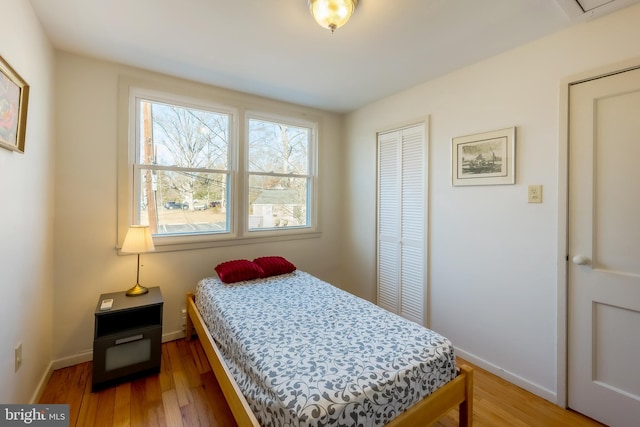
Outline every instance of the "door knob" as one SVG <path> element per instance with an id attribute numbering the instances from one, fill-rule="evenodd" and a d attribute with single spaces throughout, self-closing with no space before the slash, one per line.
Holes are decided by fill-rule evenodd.
<path id="1" fill-rule="evenodd" d="M 575 255 L 572 260 L 574 264 L 579 265 L 585 265 L 589 264 L 590 259 L 585 256 L 581 255 Z"/>

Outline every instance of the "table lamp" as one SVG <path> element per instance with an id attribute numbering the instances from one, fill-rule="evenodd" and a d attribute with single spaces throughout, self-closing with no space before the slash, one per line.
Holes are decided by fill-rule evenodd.
<path id="1" fill-rule="evenodd" d="M 127 232 L 121 250 L 122 253 L 137 253 L 137 274 L 136 285 L 125 292 L 127 296 L 136 296 L 146 294 L 149 290 L 139 284 L 140 260 L 140 254 L 153 251 L 155 250 L 151 232 L 149 226 L 141 225 L 132 225 Z"/>

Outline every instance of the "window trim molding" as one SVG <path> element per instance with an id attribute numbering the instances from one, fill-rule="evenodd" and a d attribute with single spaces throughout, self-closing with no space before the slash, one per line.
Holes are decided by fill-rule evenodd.
<path id="1" fill-rule="evenodd" d="M 303 227 L 292 227 L 285 229 L 268 229 L 250 230 L 248 226 L 249 206 L 248 202 L 249 194 L 248 185 L 242 185 L 243 211 L 240 228 L 242 236 L 250 236 L 261 237 L 291 235 L 319 232 L 318 209 L 318 157 L 319 153 L 318 138 L 318 132 L 319 122 L 306 119 L 287 116 L 279 114 L 273 114 L 255 110 L 247 110 L 242 116 L 244 132 L 244 137 L 240 144 L 243 148 L 244 156 L 244 161 L 242 173 L 243 177 L 243 183 L 246 183 L 250 175 L 261 175 L 257 172 L 251 173 L 249 169 L 249 123 L 251 119 L 283 123 L 295 126 L 309 128 L 311 132 L 309 146 L 308 170 L 306 175 L 296 175 L 296 177 L 310 177 L 311 185 L 311 190 L 308 196 L 311 200 L 307 202 L 307 214 L 310 225 Z"/>
<path id="2" fill-rule="evenodd" d="M 200 98 L 189 97 L 177 94 L 169 93 L 165 90 L 150 89 L 136 85 L 129 87 L 129 116 L 127 125 L 129 132 L 128 146 L 129 150 L 129 166 L 133 171 L 132 175 L 133 185 L 130 210 L 131 222 L 136 220 L 135 210 L 134 206 L 139 197 L 138 191 L 140 187 L 139 176 L 136 172 L 140 169 L 155 169 L 152 165 L 141 165 L 135 162 L 139 153 L 138 141 L 141 140 L 138 126 L 129 125 L 138 121 L 138 108 L 139 100 L 146 100 L 159 103 L 216 112 L 230 116 L 229 131 L 228 170 L 218 171 L 214 169 L 207 169 L 206 172 L 228 174 L 229 184 L 229 191 L 233 193 L 234 178 L 238 170 L 238 159 L 236 147 L 238 143 L 238 133 L 239 113 L 236 109 Z M 154 235 L 154 245 L 161 246 L 190 242 L 197 243 L 201 241 L 214 241 L 238 238 L 237 228 L 234 228 L 234 213 L 237 208 L 235 204 L 231 203 L 231 214 L 228 218 L 228 231 L 215 233 L 204 233 Z M 188 168 L 190 170 L 195 171 L 199 168 Z"/>
<path id="3" fill-rule="evenodd" d="M 130 121 L 135 119 L 136 99 L 131 93 L 155 95 L 151 99 L 169 103 L 183 102 L 187 105 L 218 109 L 219 111 L 229 113 L 232 117 L 229 153 L 231 208 L 228 233 L 209 233 L 182 235 L 154 236 L 155 252 L 165 252 L 295 240 L 321 237 L 319 210 L 318 204 L 320 188 L 318 176 L 318 159 L 320 152 L 318 133 L 322 120 L 320 116 L 308 114 L 301 106 L 299 111 L 266 104 L 253 95 L 239 94 L 235 97 L 225 90 L 192 82 L 180 81 L 169 77 L 164 81 L 121 74 L 118 78 L 117 105 L 117 153 L 116 248 L 119 252 L 129 226 L 134 223 L 134 211 L 132 207 L 135 202 L 133 179 L 136 144 L 130 144 L 131 138 L 135 138 L 135 127 L 129 128 Z M 240 162 L 248 162 L 248 117 L 278 121 L 312 128 L 312 181 L 310 227 L 272 230 L 248 230 L 248 193 L 245 184 L 248 177 L 247 164 L 240 166 Z M 244 95 L 255 99 L 239 99 Z"/>

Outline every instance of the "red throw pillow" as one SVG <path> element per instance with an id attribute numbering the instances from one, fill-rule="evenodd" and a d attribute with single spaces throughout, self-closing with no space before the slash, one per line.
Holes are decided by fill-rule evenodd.
<path id="1" fill-rule="evenodd" d="M 272 276 L 290 273 L 296 270 L 296 266 L 284 258 L 279 256 L 268 256 L 254 259 L 253 262 L 260 267 L 263 271 L 263 277 L 270 277 Z"/>
<path id="2" fill-rule="evenodd" d="M 256 279 L 263 277 L 264 273 L 260 266 L 248 260 L 234 260 L 230 261 L 224 262 L 214 267 L 221 281 L 225 283 L 232 283 Z"/>

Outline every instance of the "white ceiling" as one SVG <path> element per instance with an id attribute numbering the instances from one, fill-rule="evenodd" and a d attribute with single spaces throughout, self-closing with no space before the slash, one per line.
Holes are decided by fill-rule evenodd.
<path id="1" fill-rule="evenodd" d="M 139 67 L 231 89 L 337 112 L 345 112 L 564 28 L 578 21 L 582 12 L 573 0 L 361 0 L 355 14 L 347 24 L 333 34 L 317 25 L 310 14 L 305 0 L 30 0 L 53 46 L 62 50 Z M 639 0 L 615 0 L 620 7 Z"/>

